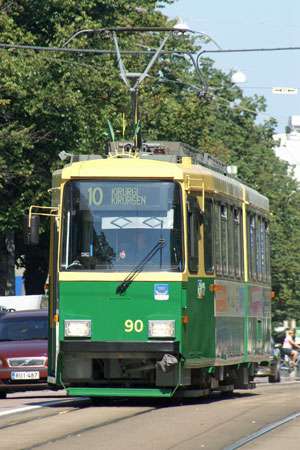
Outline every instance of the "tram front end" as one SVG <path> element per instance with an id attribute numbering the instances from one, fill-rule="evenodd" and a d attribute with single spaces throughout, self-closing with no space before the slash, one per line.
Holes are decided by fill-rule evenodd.
<path id="1" fill-rule="evenodd" d="M 113 396 L 146 396 L 159 397 L 172 396 L 182 382 L 181 338 L 184 255 L 182 192 L 180 183 L 167 180 L 108 179 L 84 178 L 68 179 L 63 186 L 61 220 L 59 232 L 59 259 L 57 291 L 53 290 L 52 309 L 58 319 L 52 330 L 50 354 L 53 362 L 49 370 L 49 382 L 66 387 L 68 395 Z"/>

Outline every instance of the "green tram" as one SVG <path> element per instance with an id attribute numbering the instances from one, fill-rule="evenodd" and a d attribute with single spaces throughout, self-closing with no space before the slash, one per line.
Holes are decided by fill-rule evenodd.
<path id="1" fill-rule="evenodd" d="M 169 397 L 174 395 L 191 396 L 207 395 L 211 391 L 228 391 L 255 387 L 253 380 L 259 363 L 269 361 L 271 316 L 269 223 L 268 199 L 227 173 L 227 166 L 207 154 L 180 143 L 163 142 L 144 145 L 140 151 L 132 151 L 129 145 L 111 143 L 106 157 L 88 155 L 74 157 L 72 162 L 53 174 L 52 205 L 47 208 L 31 206 L 26 239 L 30 243 L 38 243 L 37 229 L 40 215 L 51 215 L 49 318 L 50 322 L 48 383 L 53 387 L 64 387 L 70 396 Z"/>

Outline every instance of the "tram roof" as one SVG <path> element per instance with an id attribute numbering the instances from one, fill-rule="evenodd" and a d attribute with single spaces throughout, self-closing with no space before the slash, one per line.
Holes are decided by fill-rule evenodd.
<path id="1" fill-rule="evenodd" d="M 124 154 L 112 154 L 106 158 L 96 155 L 84 155 L 76 157 L 78 161 L 67 165 L 61 170 L 56 172 L 54 175 L 57 187 L 57 177 L 62 181 L 66 181 L 70 179 L 87 179 L 94 178 L 115 179 L 119 178 L 134 179 L 166 179 L 184 182 L 190 186 L 191 191 L 201 191 L 205 185 L 205 191 L 211 193 L 215 196 L 225 197 L 242 202 L 245 189 L 245 199 L 249 204 L 266 211 L 269 209 L 269 203 L 267 198 L 245 184 L 241 181 L 228 175 L 225 164 L 221 162 L 218 166 L 218 171 L 212 169 L 207 167 L 192 156 L 185 156 L 181 154 L 179 159 L 175 153 L 167 155 L 161 154 L 140 154 L 135 157 Z M 212 158 L 214 164 L 218 160 Z"/>

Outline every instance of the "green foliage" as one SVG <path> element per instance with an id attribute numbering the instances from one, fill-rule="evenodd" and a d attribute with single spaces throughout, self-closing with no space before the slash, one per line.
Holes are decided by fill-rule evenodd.
<path id="1" fill-rule="evenodd" d="M 22 217 L 30 204 L 48 205 L 50 201 L 47 191 L 51 185 L 51 173 L 62 165 L 57 156 L 63 150 L 69 153 L 103 153 L 109 136 L 108 121 L 112 124 L 116 140 L 123 138 L 123 114 L 126 119 L 125 139 L 131 139 L 133 134 L 130 94 L 120 77 L 116 55 L 93 55 L 40 51 L 8 50 L 0 49 L 1 66 L 0 105 L 0 236 L 9 231 L 16 233 L 17 255 L 20 264 L 27 268 L 27 279 L 32 283 L 32 272 L 40 279 L 45 278 L 47 271 L 48 220 L 42 221 L 43 236 L 38 256 L 33 249 L 25 248 L 22 243 Z M 189 58 L 177 55 L 161 55 L 138 90 L 143 140 L 179 140 L 208 152 L 227 163 L 238 165 L 238 175 L 269 198 L 271 210 L 271 241 L 273 289 L 277 293 L 273 305 L 274 320 L 289 318 L 300 320 L 299 303 L 300 296 L 299 229 L 299 190 L 297 182 L 288 174 L 288 166 L 275 156 L 273 149 L 274 119 L 258 125 L 256 119 L 258 113 L 265 111 L 265 99 L 259 96 L 245 97 L 240 89 L 230 85 L 230 75 L 215 69 L 213 61 L 207 58 L 201 60 L 201 70 L 211 89 L 209 98 L 201 96 L 202 85 Z M 173 1 L 139 0 L 42 0 L 0 0 L 0 20 L 1 42 L 6 43 L 52 47 L 62 47 L 77 31 L 116 27 L 165 26 L 169 24 L 160 6 Z M 157 34 L 127 33 L 119 36 L 120 49 L 135 50 L 156 49 L 163 39 Z M 102 33 L 79 34 L 66 45 L 70 48 L 114 49 L 113 38 Z M 200 49 L 201 40 L 177 35 L 170 38 L 166 45 L 165 50 L 184 50 L 196 54 Z M 142 72 L 150 60 L 144 55 L 123 55 L 124 63 L 129 72 Z M 35 289 L 40 290 L 41 282 Z"/>

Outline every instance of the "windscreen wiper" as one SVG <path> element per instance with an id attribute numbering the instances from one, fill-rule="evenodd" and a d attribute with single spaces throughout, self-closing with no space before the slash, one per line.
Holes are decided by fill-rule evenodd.
<path id="1" fill-rule="evenodd" d="M 73 267 L 77 267 L 77 268 L 82 266 L 81 262 L 77 260 L 74 260 L 72 263 L 67 266 L 67 269 L 69 269 Z"/>
<path id="2" fill-rule="evenodd" d="M 138 263 L 131 273 L 130 272 L 124 280 L 124 281 L 120 283 L 116 290 L 116 294 L 124 294 L 126 290 L 131 283 L 135 278 L 143 269 L 146 264 L 152 259 L 154 255 L 166 245 L 166 241 L 164 239 L 160 239 L 140 263 Z"/>

